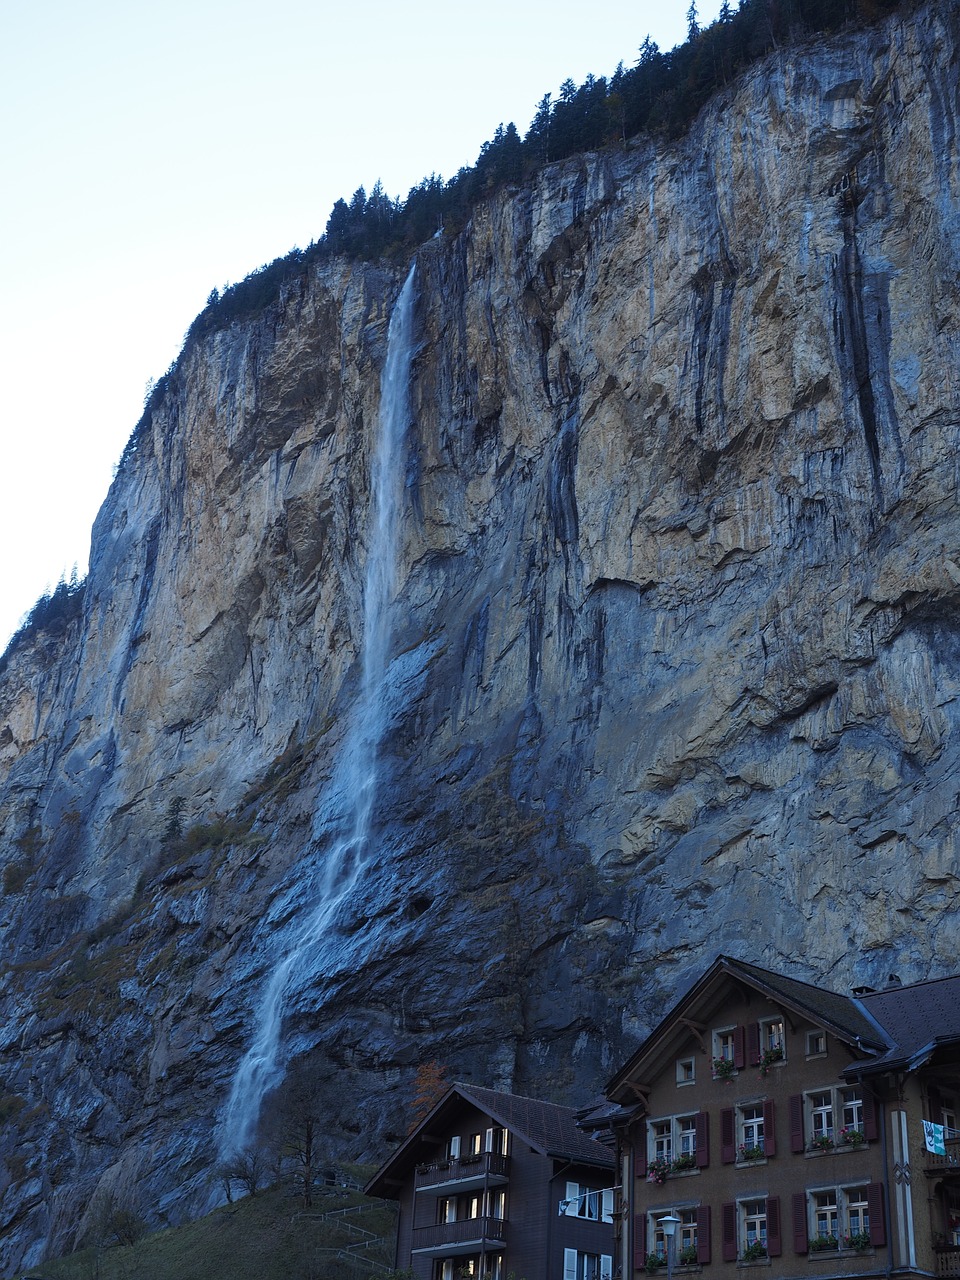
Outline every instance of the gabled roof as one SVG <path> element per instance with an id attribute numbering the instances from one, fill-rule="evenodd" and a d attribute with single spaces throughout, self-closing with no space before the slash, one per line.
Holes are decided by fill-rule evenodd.
<path id="1" fill-rule="evenodd" d="M 600 1168 L 613 1168 L 614 1154 L 606 1147 L 584 1134 L 577 1126 L 573 1109 L 535 1099 L 461 1083 L 453 1084 L 431 1111 L 381 1167 L 365 1187 L 367 1194 L 390 1195 L 390 1188 L 402 1182 L 415 1165 L 435 1157 L 438 1143 L 449 1135 L 464 1104 L 478 1108 L 496 1124 L 507 1129 L 524 1143 L 546 1157 L 567 1160 Z"/>
<path id="2" fill-rule="evenodd" d="M 686 992 L 608 1085 L 607 1096 L 616 1098 L 624 1086 L 669 1046 L 669 1042 L 682 1030 L 684 1021 L 713 1016 L 722 986 L 731 981 L 750 988 L 832 1032 L 838 1039 L 867 1056 L 886 1052 L 890 1047 L 888 1039 L 873 1017 L 852 998 L 805 982 L 778 974 L 721 954 L 710 968 Z"/>
<path id="3" fill-rule="evenodd" d="M 863 994 L 856 1001 L 883 1029 L 890 1041 L 888 1051 L 864 1065 L 854 1064 L 847 1073 L 873 1073 L 889 1070 L 913 1070 L 923 1065 L 939 1048 L 960 1046 L 960 975 L 903 986 L 892 985 L 880 990 Z"/>

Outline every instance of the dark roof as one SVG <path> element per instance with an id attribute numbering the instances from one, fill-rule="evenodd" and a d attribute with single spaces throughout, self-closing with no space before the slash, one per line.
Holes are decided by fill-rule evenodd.
<path id="1" fill-rule="evenodd" d="M 859 1040 L 873 1048 L 886 1047 L 875 1023 L 858 1007 L 855 998 L 735 960 L 728 960 L 729 968 L 740 972 L 771 993 L 780 996 L 787 1003 L 810 1014 L 813 1019 L 845 1034 L 845 1038 L 854 1042 Z"/>
<path id="2" fill-rule="evenodd" d="M 612 1168 L 615 1164 L 613 1153 L 600 1143 L 590 1138 L 577 1127 L 574 1109 L 538 1100 L 471 1085 L 457 1083 L 452 1085 L 430 1112 L 378 1170 L 365 1187 L 367 1194 L 391 1196 L 391 1188 L 399 1185 L 416 1164 L 434 1157 L 439 1137 L 446 1136 L 455 1123 L 457 1113 L 464 1103 L 477 1107 L 496 1123 L 508 1129 L 530 1147 L 547 1157 L 563 1159 L 603 1168 Z"/>
<path id="3" fill-rule="evenodd" d="M 575 1111 L 570 1108 L 530 1098 L 467 1085 L 458 1085 L 453 1087 L 506 1128 L 520 1135 L 526 1142 L 544 1155 L 604 1166 L 613 1166 L 613 1154 L 604 1146 L 589 1137 L 577 1127 Z"/>
<path id="4" fill-rule="evenodd" d="M 870 1073 L 897 1068 L 916 1069 L 939 1047 L 960 1043 L 960 975 L 905 986 L 893 985 L 878 991 L 863 994 L 855 1001 L 883 1028 L 891 1043 L 888 1051 L 868 1064 L 865 1069 Z"/>
<path id="5" fill-rule="evenodd" d="M 853 998 L 749 964 L 721 954 L 707 971 L 691 986 L 608 1085 L 607 1093 L 611 1098 L 619 1092 L 648 1056 L 665 1046 L 679 1026 L 679 1020 L 703 1005 L 709 1005 L 720 981 L 732 979 L 748 985 L 822 1025 L 851 1047 L 863 1049 L 864 1056 L 889 1049 L 889 1044 L 883 1032 Z"/>

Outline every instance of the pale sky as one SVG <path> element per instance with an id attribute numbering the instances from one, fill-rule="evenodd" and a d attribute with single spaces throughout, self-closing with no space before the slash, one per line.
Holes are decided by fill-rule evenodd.
<path id="1" fill-rule="evenodd" d="M 0 160 L 5 196 L 0 207 L 0 488 L 0 650 L 34 601 L 73 567 L 86 571 L 91 526 L 126 441 L 142 411 L 145 385 L 165 372 L 211 288 L 239 280 L 259 265 L 321 236 L 334 201 L 380 179 L 389 196 L 402 196 L 431 171 L 448 178 L 476 156 L 501 121 L 525 131 L 544 92 L 556 97 L 562 80 L 612 74 L 619 60 L 631 66 L 647 33 L 667 50 L 685 38 L 687 0 L 487 0 L 481 8 L 415 0 L 404 5 L 378 0 L 163 0 L 0 0 Z M 714 20 L 721 0 L 699 0 L 701 24 Z"/>

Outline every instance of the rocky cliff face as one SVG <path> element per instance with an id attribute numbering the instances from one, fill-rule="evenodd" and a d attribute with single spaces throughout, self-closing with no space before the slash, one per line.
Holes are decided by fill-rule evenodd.
<path id="1" fill-rule="evenodd" d="M 953 972 L 959 945 L 956 784 L 960 764 L 960 293 L 959 21 L 955 6 L 934 6 L 876 29 L 775 55 L 721 95 L 676 146 L 649 142 L 563 164 L 481 206 L 462 236 L 432 241 L 417 254 L 417 325 L 388 707 L 372 839 L 359 882 L 310 951 L 284 1006 L 284 1054 L 307 1052 L 328 1091 L 332 1150 L 375 1155 L 400 1132 L 414 1064 L 437 1057 L 456 1075 L 565 1100 L 594 1090 L 684 984 L 719 950 L 840 986 Z M 218 1120 L 270 974 L 320 889 L 339 820 L 332 779 L 357 689 L 369 491 L 388 318 L 407 268 L 328 262 L 261 315 L 194 346 L 127 454 L 95 527 L 84 615 L 60 644 L 19 647 L 0 680 L 0 814 L 3 855 L 1 1270 L 69 1245 L 97 1188 L 132 1193 L 154 1221 L 175 1220 L 208 1200 Z"/>

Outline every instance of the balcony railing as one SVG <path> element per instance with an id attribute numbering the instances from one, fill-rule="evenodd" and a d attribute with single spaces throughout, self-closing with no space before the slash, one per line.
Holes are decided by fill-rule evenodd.
<path id="1" fill-rule="evenodd" d="M 937 1276 L 951 1278 L 960 1277 L 960 1246 L 944 1246 L 936 1246 L 936 1253 L 937 1267 L 936 1272 Z"/>
<path id="2" fill-rule="evenodd" d="M 950 1170 L 960 1173 L 960 1138 L 949 1138 L 945 1142 L 946 1155 L 938 1155 L 927 1150 L 923 1152 L 926 1170 L 940 1172 Z"/>
<path id="3" fill-rule="evenodd" d="M 502 1219 L 487 1217 L 479 1217 L 448 1223 L 442 1223 L 413 1229 L 413 1252 L 440 1249 L 446 1250 L 471 1247 L 482 1247 L 503 1242 L 506 1234 L 506 1222 Z"/>
<path id="4" fill-rule="evenodd" d="M 454 1159 L 442 1160 L 418 1166 L 415 1172 L 415 1190 L 442 1187 L 454 1184 L 470 1184 L 477 1186 L 506 1179 L 509 1173 L 510 1157 L 496 1153 L 486 1152 Z"/>

